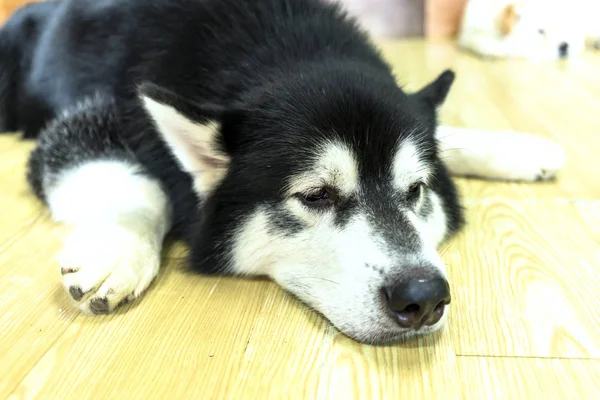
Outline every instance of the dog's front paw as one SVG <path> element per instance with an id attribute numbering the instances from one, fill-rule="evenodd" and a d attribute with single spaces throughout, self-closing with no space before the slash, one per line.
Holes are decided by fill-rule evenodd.
<path id="1" fill-rule="evenodd" d="M 554 179 L 565 163 L 565 153 L 562 147 L 556 142 L 530 134 L 511 131 L 488 131 L 447 127 L 438 128 L 437 136 L 440 146 L 440 155 L 452 173 L 459 176 L 471 176 L 494 180 L 530 182 Z"/>
<path id="2" fill-rule="evenodd" d="M 511 136 L 512 142 L 509 151 L 512 160 L 506 166 L 506 172 L 509 179 L 517 180 L 529 182 L 553 180 L 564 165 L 565 161 L 565 154 L 563 148 L 556 143 L 547 139 L 530 135 L 515 133 Z"/>
<path id="3" fill-rule="evenodd" d="M 147 288 L 158 273 L 160 258 L 160 246 L 152 240 L 151 236 L 115 224 L 103 226 L 96 225 L 76 228 L 67 240 L 63 249 L 59 255 L 63 285 L 82 311 L 89 314 L 108 314 L 120 305 L 139 296 Z"/>

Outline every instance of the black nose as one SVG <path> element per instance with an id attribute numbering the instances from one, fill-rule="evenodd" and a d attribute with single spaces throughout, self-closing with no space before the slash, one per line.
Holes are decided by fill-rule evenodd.
<path id="1" fill-rule="evenodd" d="M 559 46 L 559 56 L 561 57 L 565 57 L 568 55 L 568 51 L 569 47 L 568 43 L 564 42 L 561 42 Z"/>
<path id="2" fill-rule="evenodd" d="M 412 328 L 416 329 L 425 325 L 430 326 L 435 324 L 440 321 L 444 313 L 445 306 L 450 303 L 450 291 L 448 283 L 444 278 L 437 277 L 432 279 L 414 279 L 401 282 L 392 287 L 386 288 L 383 291 L 387 305 L 392 314 L 396 319 L 400 326 L 407 328 Z"/>

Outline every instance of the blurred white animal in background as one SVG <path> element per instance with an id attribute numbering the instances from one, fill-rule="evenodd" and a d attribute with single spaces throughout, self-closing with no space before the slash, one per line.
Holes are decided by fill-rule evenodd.
<path id="1" fill-rule="evenodd" d="M 463 49 L 471 51 L 485 58 L 517 58 L 547 60 L 566 58 L 575 56 L 583 51 L 587 45 L 598 48 L 600 44 L 600 0 L 468 0 L 458 38 L 458 44 Z"/>

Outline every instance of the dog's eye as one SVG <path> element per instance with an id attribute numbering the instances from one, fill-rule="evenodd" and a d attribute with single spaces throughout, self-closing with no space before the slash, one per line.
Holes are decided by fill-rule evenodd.
<path id="1" fill-rule="evenodd" d="M 313 207 L 322 207 L 332 205 L 337 200 L 337 195 L 335 191 L 331 189 L 325 188 L 319 188 L 308 192 L 301 195 L 301 198 L 304 204 Z"/>
<path id="2" fill-rule="evenodd" d="M 419 197 L 424 186 L 424 182 L 415 182 L 409 187 L 408 192 L 408 198 L 411 200 L 416 199 Z"/>
<path id="3" fill-rule="evenodd" d="M 541 35 L 545 35 L 545 30 L 543 29 L 538 29 L 538 33 Z"/>

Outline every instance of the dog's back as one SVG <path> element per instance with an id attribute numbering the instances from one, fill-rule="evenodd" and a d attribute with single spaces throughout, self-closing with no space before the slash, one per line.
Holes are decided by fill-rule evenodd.
<path id="1" fill-rule="evenodd" d="M 0 30 L 0 132 L 13 131 L 19 129 L 18 118 L 20 93 L 22 89 L 22 78 L 30 73 L 32 62 L 32 57 L 37 47 L 38 39 L 44 30 L 48 21 L 59 6 L 59 2 L 55 1 L 45 1 L 47 2 L 29 4 L 22 7 L 13 14 Z"/>
<path id="2" fill-rule="evenodd" d="M 4 79 L 5 83 L 18 81 L 18 87 L 8 91 L 1 118 L 7 121 L 3 130 L 23 129 L 26 137 L 34 137 L 47 121 L 86 96 L 100 94 L 112 97 L 131 97 L 136 80 L 149 79 L 180 94 L 219 103 L 234 102 L 245 86 L 254 85 L 267 74 L 292 68 L 298 63 L 317 59 L 348 60 L 365 62 L 387 72 L 387 68 L 352 22 L 344 20 L 337 6 L 320 4 L 316 1 L 228 0 L 208 0 L 193 2 L 183 0 L 133 1 L 105 0 L 67 0 L 28 6 L 15 14 L 2 30 L 0 41 L 9 42 L 8 48 L 13 51 L 5 62 L 24 65 Z M 36 28 L 26 35 L 21 32 L 29 26 Z M 196 67 L 190 77 L 190 64 Z M 24 17 L 34 22 L 23 23 Z M 5 71 L 15 68 L 1 68 Z"/>
<path id="3" fill-rule="evenodd" d="M 330 85 L 327 69 L 337 68 L 369 74 L 395 87 L 395 81 L 387 65 L 353 21 L 348 19 L 338 6 L 315 0 L 294 1 L 278 0 L 129 0 L 65 0 L 43 5 L 33 5 L 22 11 L 42 16 L 39 28 L 29 38 L 26 54 L 15 54 L 10 62 L 20 64 L 27 58 L 27 68 L 19 68 L 16 74 L 18 87 L 8 95 L 4 115 L 12 123 L 5 130 L 21 130 L 26 138 L 35 138 L 50 121 L 89 97 L 106 99 L 119 105 L 110 111 L 118 114 L 119 123 L 129 122 L 119 128 L 119 137 L 153 175 L 159 177 L 171 197 L 178 197 L 174 228 L 180 227 L 194 210 L 195 200 L 188 183 L 189 178 L 176 165 L 164 143 L 156 137 L 156 133 L 138 101 L 137 84 L 146 80 L 194 101 L 224 107 L 246 102 L 254 93 L 250 88 L 263 89 L 274 82 L 289 79 L 291 71 L 308 72 L 303 66 L 318 61 L 319 68 L 311 71 L 311 78 Z M 16 13 L 0 36 L 14 36 L 13 47 L 21 47 L 19 31 L 24 26 Z M 34 173 L 29 175 L 32 183 L 39 181 Z"/>

